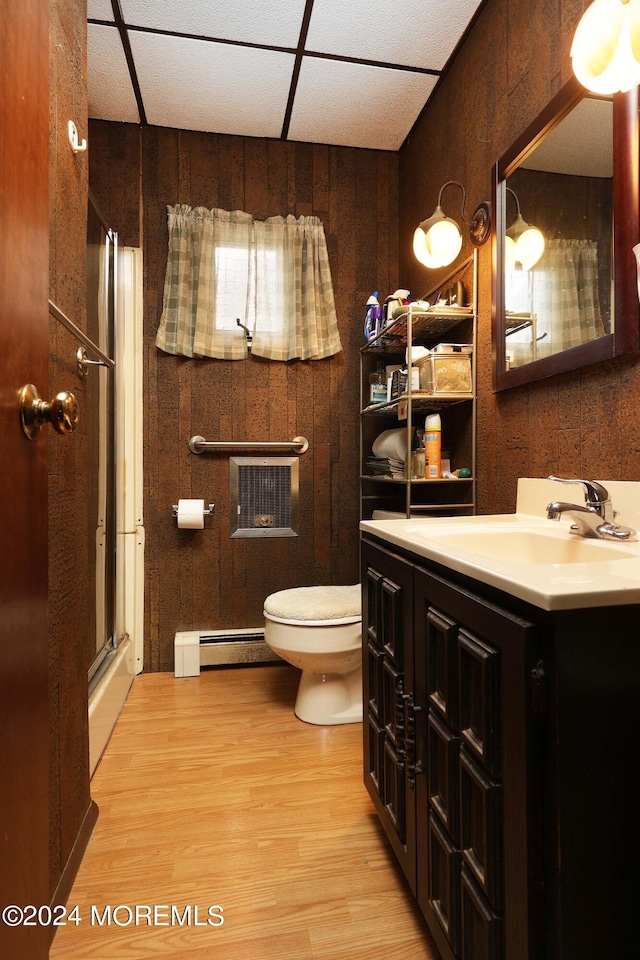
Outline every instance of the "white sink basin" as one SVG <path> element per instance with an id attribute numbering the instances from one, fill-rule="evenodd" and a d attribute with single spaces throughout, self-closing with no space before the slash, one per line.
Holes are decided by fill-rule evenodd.
<path id="1" fill-rule="evenodd" d="M 541 532 L 529 530 L 512 529 L 503 531 L 465 529 L 458 532 L 439 532 L 424 528 L 415 532 L 417 537 L 434 541 L 448 549 L 468 552 L 490 560 L 526 565 L 597 564 L 614 560 L 629 560 L 637 557 L 637 551 L 622 549 L 617 542 L 591 539 L 574 539 L 563 532 L 562 538 Z"/>
<path id="2" fill-rule="evenodd" d="M 546 518 L 546 505 L 557 496 L 557 483 L 536 479 L 522 479 L 518 485 L 518 508 L 514 514 L 463 517 L 415 518 L 362 521 L 360 529 L 419 558 L 424 558 L 546 610 L 571 609 L 640 603 L 640 541 L 621 542 L 583 538 L 570 533 L 571 517 L 555 522 Z M 614 507 L 620 505 L 619 522 L 640 530 L 640 482 L 607 481 L 604 485 L 611 490 Z"/>

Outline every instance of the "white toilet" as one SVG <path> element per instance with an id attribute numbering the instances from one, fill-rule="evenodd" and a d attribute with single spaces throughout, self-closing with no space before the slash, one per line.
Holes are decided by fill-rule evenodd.
<path id="1" fill-rule="evenodd" d="M 359 584 L 347 586 L 319 586 L 294 588 L 280 591 L 268 596 L 264 603 L 265 639 L 268 646 L 283 659 L 302 670 L 294 711 L 301 720 L 317 725 L 332 725 L 362 721 L 361 589 Z"/>

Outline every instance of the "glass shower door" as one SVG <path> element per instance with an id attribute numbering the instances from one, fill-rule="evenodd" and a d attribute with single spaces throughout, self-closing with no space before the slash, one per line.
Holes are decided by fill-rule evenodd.
<path id="1" fill-rule="evenodd" d="M 115 645 L 115 591 L 116 527 L 115 492 L 115 368 L 105 366 L 88 354 L 86 367 L 85 404 L 87 455 L 89 466 L 86 524 L 89 547 L 88 594 L 86 607 L 89 674 L 90 682 Z M 117 235 L 104 223 L 90 195 L 88 210 L 87 233 L 87 334 L 107 357 L 114 357 L 117 247 Z"/>

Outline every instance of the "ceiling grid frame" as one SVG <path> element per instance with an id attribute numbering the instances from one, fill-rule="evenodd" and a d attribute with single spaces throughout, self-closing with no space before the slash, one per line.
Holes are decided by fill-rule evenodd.
<path id="1" fill-rule="evenodd" d="M 400 6 L 392 0 L 357 0 L 347 7 L 338 0 L 272 0 L 268 6 L 260 0 L 237 0 L 233 7 L 209 0 L 185 0 L 179 5 L 162 0 L 88 0 L 88 66 L 89 114 L 91 118 L 265 138 L 397 151 L 401 148 L 458 47 L 474 23 L 487 0 L 404 0 Z"/>

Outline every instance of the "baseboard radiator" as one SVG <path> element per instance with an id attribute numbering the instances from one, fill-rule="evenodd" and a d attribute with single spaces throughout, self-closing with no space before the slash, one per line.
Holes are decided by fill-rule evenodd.
<path id="1" fill-rule="evenodd" d="M 264 628 L 211 631 L 185 631 L 176 633 L 174 641 L 175 666 L 174 671 L 176 677 L 198 676 L 202 666 L 216 666 L 279 663 L 284 662 L 266 645 Z"/>

